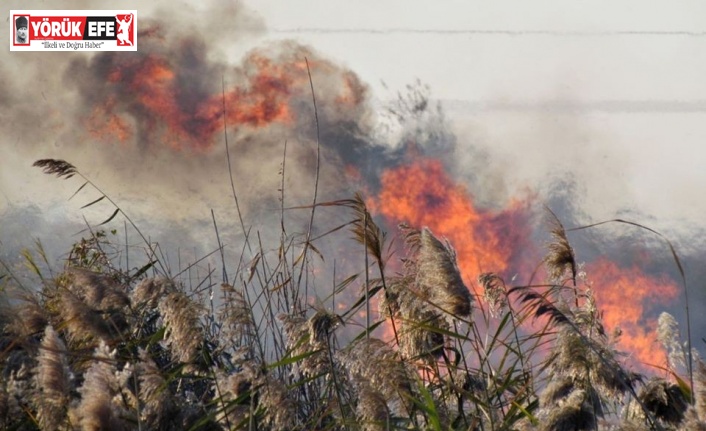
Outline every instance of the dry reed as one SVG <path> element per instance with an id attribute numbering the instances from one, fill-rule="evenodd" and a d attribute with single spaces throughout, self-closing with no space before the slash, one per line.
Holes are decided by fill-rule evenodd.
<path id="1" fill-rule="evenodd" d="M 706 429 L 706 366 L 699 364 L 692 407 L 681 381 L 651 380 L 635 391 L 636 376 L 624 370 L 614 337 L 607 336 L 592 288 L 577 278 L 578 264 L 563 226 L 554 214 L 545 263 L 549 285 L 544 291 L 530 286 L 506 286 L 500 274 L 486 273 L 478 277 L 489 312 L 472 310 L 474 300 L 459 269 L 454 248 L 427 228 L 400 227 L 405 246 L 399 272 L 391 274 L 385 254 L 386 237 L 359 194 L 352 199 L 308 206 L 338 205 L 354 212 L 351 230 L 363 252 L 377 263 L 379 278 L 365 277 L 365 295 L 342 291 L 355 277 L 335 288 L 344 309 L 329 313 L 322 306 L 305 308 L 307 289 L 314 287 L 314 264 L 306 254 L 319 252 L 309 231 L 300 249 L 294 250 L 298 235 L 288 235 L 282 222 L 282 248 L 271 254 L 261 244 L 250 267 L 238 264 L 237 274 L 215 282 L 210 271 L 194 289 L 168 273 L 148 245 L 148 260 L 140 270 L 122 270 L 98 242 L 89 240 L 74 250 L 63 273 L 43 279 L 36 291 L 25 292 L 21 301 L 8 301 L 0 320 L 0 428 L 13 429 L 100 430 L 261 430 L 265 431 L 432 430 L 506 431 L 515 429 L 548 431 L 674 429 Z M 661 340 L 675 355 L 682 350 L 675 320 L 666 315 L 660 319 Z M 67 161 L 46 159 L 35 165 L 62 179 L 82 174 Z M 375 337 L 375 328 L 382 325 L 393 330 L 387 342 Z M 381 320 L 371 322 L 370 304 L 379 299 Z M 669 369 L 678 377 L 683 364 L 673 358 Z M 540 328 L 525 323 L 534 319 L 547 324 Z M 367 321 L 364 326 L 358 319 L 364 307 Z M 220 286 L 221 301 L 210 302 Z M 362 296 L 356 301 L 347 301 L 352 294 Z M 97 249 L 97 259 L 86 258 Z"/>

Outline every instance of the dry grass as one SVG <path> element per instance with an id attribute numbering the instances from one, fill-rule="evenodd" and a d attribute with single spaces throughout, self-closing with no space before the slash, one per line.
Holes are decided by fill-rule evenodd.
<path id="1" fill-rule="evenodd" d="M 217 282 L 208 273 L 195 288 L 185 284 L 152 259 L 139 269 L 120 269 L 96 232 L 73 248 L 65 268 L 53 277 L 40 274 L 36 286 L 24 290 L 11 273 L 3 281 L 8 300 L 0 317 L 0 425 L 6 429 L 101 430 L 521 430 L 581 430 L 706 429 L 706 366 L 699 364 L 693 406 L 683 380 L 647 380 L 626 372 L 615 339 L 605 333 L 591 286 L 578 278 L 574 251 L 559 220 L 553 217 L 547 257 L 548 285 L 538 286 L 509 286 L 497 273 L 476 274 L 484 294 L 476 299 L 459 271 L 453 247 L 426 227 L 401 227 L 404 245 L 400 273 L 388 273 L 385 234 L 374 221 L 360 195 L 350 200 L 314 204 L 333 206 L 352 213 L 351 232 L 362 248 L 347 251 L 370 259 L 379 272 L 377 279 L 366 276 L 362 289 L 354 290 L 355 274 L 334 287 L 336 294 L 359 298 L 335 313 L 320 305 L 307 308 L 308 272 L 315 270 L 315 238 L 289 235 L 282 224 L 281 248 L 271 254 L 251 243 L 256 257 Z M 36 165 L 62 178 L 80 174 L 74 166 L 64 161 L 42 160 Z M 664 317 L 662 338 L 676 350 L 681 344 L 673 324 Z M 382 325 L 392 329 L 394 336 L 375 338 L 374 329 Z M 380 301 L 380 314 L 369 311 L 373 301 Z M 155 257 L 148 245 L 146 256 Z"/>

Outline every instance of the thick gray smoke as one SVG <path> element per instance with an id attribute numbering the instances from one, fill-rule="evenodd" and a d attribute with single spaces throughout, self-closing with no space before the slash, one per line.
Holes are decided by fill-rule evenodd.
<path id="1" fill-rule="evenodd" d="M 23 53 L 2 64 L 3 83 L 7 90 L 0 106 L 3 129 L 2 185 L 4 222 L 0 234 L 5 257 L 14 257 L 47 229 L 55 233 L 49 248 L 52 257 L 62 258 L 87 224 L 95 226 L 115 210 L 106 200 L 81 211 L 80 207 L 101 195 L 89 186 L 66 202 L 83 181 L 52 179 L 30 165 L 39 158 L 66 159 L 117 203 L 151 239 L 167 250 L 187 249 L 197 258 L 217 246 L 211 213 L 213 209 L 222 238 L 234 256 L 240 249 L 244 233 L 240 222 L 267 239 L 276 238 L 282 206 L 309 205 L 316 186 L 319 201 L 348 198 L 400 155 L 375 139 L 375 124 L 367 87 L 353 72 L 337 65 L 310 48 L 291 42 L 256 44 L 249 40 L 262 25 L 241 7 L 216 8 L 212 10 L 153 14 L 159 18 L 140 16 L 139 51 L 135 53 Z M 295 233 L 307 229 L 308 211 L 286 211 Z M 226 61 L 225 48 L 247 46 L 238 61 Z M 22 224 L 29 212 L 39 227 L 29 230 Z M 198 23 L 207 16 L 221 20 L 218 27 L 211 18 L 207 30 Z M 238 216 L 230 182 L 231 175 L 242 215 Z M 323 231 L 331 227 L 324 220 L 314 227 Z M 227 154 L 223 125 L 227 125 L 229 150 Z M 123 229 L 118 221 L 105 227 Z M 321 144 L 320 159 L 317 163 L 317 141 Z M 316 113 L 314 107 L 312 83 L 316 99 Z"/>

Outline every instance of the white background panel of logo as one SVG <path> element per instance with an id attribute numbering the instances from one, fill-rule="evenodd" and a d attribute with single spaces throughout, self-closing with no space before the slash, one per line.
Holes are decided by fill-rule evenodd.
<path id="1" fill-rule="evenodd" d="M 137 51 L 137 10 L 10 10 L 10 51 Z"/>

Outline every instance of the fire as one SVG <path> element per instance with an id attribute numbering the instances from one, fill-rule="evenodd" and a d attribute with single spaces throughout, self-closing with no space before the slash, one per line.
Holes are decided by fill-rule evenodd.
<path id="1" fill-rule="evenodd" d="M 174 149 L 189 148 L 208 151 L 223 131 L 224 123 L 237 130 L 254 130 L 276 125 L 292 126 L 297 120 L 297 111 L 300 106 L 311 106 L 311 91 L 306 59 L 308 59 L 313 81 L 320 83 L 316 95 L 332 106 L 328 111 L 346 117 L 348 111 L 363 104 L 367 95 L 366 88 L 353 73 L 317 57 L 299 45 L 287 46 L 288 50 L 268 49 L 256 50 L 245 56 L 238 66 L 227 66 L 208 62 L 205 44 L 195 40 L 172 42 L 173 46 L 164 46 L 165 42 L 156 35 L 143 36 L 142 55 L 103 55 L 92 67 L 97 82 L 108 82 L 96 95 L 96 88 L 85 88 L 85 94 L 91 110 L 86 126 L 94 138 L 103 139 L 107 135 L 123 143 L 135 135 L 142 140 L 141 145 L 155 144 L 168 146 Z M 222 78 L 227 86 L 224 90 L 221 84 Z"/>
<path id="2" fill-rule="evenodd" d="M 587 265 L 587 274 L 593 285 L 598 305 L 603 314 L 603 319 L 607 332 L 619 328 L 622 332 L 619 343 L 619 349 L 629 352 L 639 361 L 645 364 L 662 366 L 666 365 L 666 355 L 662 347 L 656 340 L 656 319 L 646 319 L 647 314 L 651 311 L 653 306 L 661 305 L 672 301 L 678 297 L 679 290 L 674 281 L 665 276 L 653 276 L 645 274 L 642 269 L 637 266 L 622 268 L 615 263 L 604 258 L 600 258 Z"/>
<path id="3" fill-rule="evenodd" d="M 112 113 L 116 102 L 114 97 L 110 97 L 103 105 L 99 105 L 94 108 L 91 114 L 90 119 L 87 123 L 87 129 L 92 138 L 102 141 L 116 140 L 123 144 L 133 137 L 133 132 L 126 119 L 121 115 L 117 115 Z M 101 121 L 94 121 L 99 118 L 105 120 Z"/>
<path id="4" fill-rule="evenodd" d="M 498 214 L 479 210 L 474 204 L 470 193 L 464 186 L 457 184 L 448 176 L 440 160 L 420 158 L 412 163 L 387 170 L 381 175 L 381 189 L 375 201 L 375 209 L 389 221 L 398 223 L 404 222 L 414 227 L 428 226 L 436 235 L 447 238 L 456 249 L 459 268 L 466 279 L 473 278 L 483 272 L 490 272 L 502 273 L 508 269 L 514 252 L 512 243 L 508 240 L 512 235 L 501 234 L 504 229 L 522 231 L 523 227 L 506 225 L 502 222 L 509 219 Z M 530 237 L 523 232 L 518 235 Z M 510 212 L 517 210 L 513 207 Z"/>
<path id="5" fill-rule="evenodd" d="M 116 97 L 111 95 L 104 104 L 95 108 L 90 123 L 106 125 L 102 127 L 92 126 L 102 134 L 108 131 L 119 131 L 118 137 L 121 141 L 131 134 L 125 128 L 125 121 L 120 117 L 125 115 L 125 111 L 140 117 L 144 123 L 148 141 L 161 141 L 174 148 L 188 147 L 204 149 L 209 148 L 217 132 L 222 131 L 224 103 L 227 115 L 226 122 L 233 126 L 261 127 L 274 123 L 290 123 L 294 118 L 288 103 L 292 93 L 303 91 L 303 76 L 296 82 L 290 64 L 275 64 L 269 59 L 253 54 L 246 62 L 253 70 L 245 76 L 245 82 L 227 90 L 225 94 L 215 90 L 210 94 L 189 94 L 183 75 L 166 55 L 150 54 L 145 56 L 123 61 L 107 74 L 108 81 L 118 92 L 130 94 L 128 98 L 123 96 L 120 103 L 116 103 Z"/>
<path id="6" fill-rule="evenodd" d="M 350 107 L 358 106 L 364 102 L 367 91 L 367 88 L 361 83 L 356 74 L 350 71 L 346 71 L 343 75 L 343 91 L 336 99 L 336 103 L 346 105 Z"/>
<path id="7" fill-rule="evenodd" d="M 511 203 L 508 209 L 498 212 L 482 210 L 476 206 L 468 189 L 454 181 L 448 174 L 439 160 L 418 157 L 410 163 L 389 169 L 382 174 L 380 190 L 371 207 L 388 221 L 395 223 L 405 222 L 414 227 L 428 226 L 436 235 L 446 237 L 456 249 L 459 268 L 470 287 L 477 274 L 490 271 L 509 276 L 511 271 L 531 272 L 540 260 L 538 250 L 530 246 L 529 218 L 525 210 L 526 204 L 519 200 Z M 645 369 L 649 364 L 666 365 L 665 351 L 656 343 L 656 320 L 648 317 L 653 311 L 653 306 L 670 302 L 678 296 L 678 287 L 666 276 L 657 277 L 646 274 L 639 266 L 622 267 L 604 258 L 600 258 L 586 265 L 587 274 L 592 283 L 607 332 L 620 327 L 622 333 L 618 348 L 632 355 Z M 386 329 L 386 337 L 391 338 L 390 330 Z"/>

